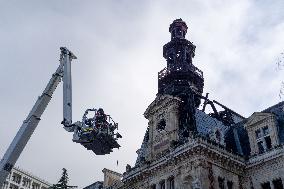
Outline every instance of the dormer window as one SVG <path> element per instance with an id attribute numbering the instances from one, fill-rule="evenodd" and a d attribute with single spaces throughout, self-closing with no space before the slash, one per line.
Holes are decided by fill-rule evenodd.
<path id="1" fill-rule="evenodd" d="M 248 118 L 246 124 L 245 122 L 245 127 L 248 133 L 251 151 L 251 155 L 254 155 L 264 153 L 271 150 L 273 148 L 278 145 L 279 145 L 279 137 L 277 126 L 277 120 L 275 115 L 271 113 L 257 112 L 255 112 Z"/>

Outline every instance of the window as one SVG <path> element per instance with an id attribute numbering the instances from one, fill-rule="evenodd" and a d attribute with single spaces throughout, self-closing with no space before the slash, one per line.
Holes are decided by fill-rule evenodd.
<path id="1" fill-rule="evenodd" d="M 269 134 L 269 130 L 268 126 L 266 126 L 262 128 L 264 136 Z"/>
<path id="2" fill-rule="evenodd" d="M 256 140 L 258 148 L 258 151 L 260 154 L 271 149 L 272 149 L 272 141 L 270 135 L 270 130 L 268 126 L 265 126 L 265 127 L 258 129 L 255 131 L 256 135 Z"/>
<path id="3" fill-rule="evenodd" d="M 262 189 L 271 189 L 270 184 L 271 183 L 268 182 L 261 184 Z"/>
<path id="4" fill-rule="evenodd" d="M 11 183 L 10 184 L 9 189 L 18 189 L 19 187 Z"/>
<path id="5" fill-rule="evenodd" d="M 267 136 L 263 139 L 265 139 L 265 141 L 267 149 L 271 149 L 272 147 L 271 139 L 270 136 Z"/>
<path id="6" fill-rule="evenodd" d="M 170 177 L 168 181 L 169 183 L 168 187 L 169 185 L 169 189 L 174 189 L 175 188 L 174 185 L 174 178 L 172 176 L 171 179 Z"/>
<path id="7" fill-rule="evenodd" d="M 264 150 L 263 141 L 261 141 L 257 143 L 258 145 L 259 153 L 264 153 Z"/>
<path id="8" fill-rule="evenodd" d="M 215 136 L 218 143 L 220 143 L 222 138 L 221 137 L 222 134 L 221 133 L 219 129 L 218 128 L 215 132 Z"/>
<path id="9" fill-rule="evenodd" d="M 164 130 L 166 126 L 166 121 L 163 119 L 161 119 L 158 124 L 157 126 L 157 130 Z"/>
<path id="10" fill-rule="evenodd" d="M 162 181 L 160 184 L 160 189 L 165 189 L 165 181 Z"/>
<path id="11" fill-rule="evenodd" d="M 283 186 L 282 181 L 280 178 L 272 181 L 274 188 L 275 189 L 283 189 Z"/>
<path id="12" fill-rule="evenodd" d="M 32 189 L 39 189 L 40 188 L 40 184 L 33 182 L 32 185 Z"/>
<path id="13" fill-rule="evenodd" d="M 20 184 L 21 180 L 21 175 L 18 174 L 14 172 L 12 176 L 12 181 L 18 183 L 16 184 Z"/>
<path id="14" fill-rule="evenodd" d="M 218 178 L 219 189 L 225 189 L 225 187 L 224 180 L 226 179 L 219 177 Z"/>
<path id="15" fill-rule="evenodd" d="M 23 177 L 22 186 L 27 187 L 29 188 L 31 183 L 31 180 L 25 177 Z"/>
<path id="16" fill-rule="evenodd" d="M 261 131 L 262 130 L 258 129 L 254 132 L 256 133 L 256 137 L 258 140 L 261 136 Z"/>
<path id="17" fill-rule="evenodd" d="M 227 181 L 227 188 L 229 189 L 233 189 L 233 182 L 231 181 Z"/>

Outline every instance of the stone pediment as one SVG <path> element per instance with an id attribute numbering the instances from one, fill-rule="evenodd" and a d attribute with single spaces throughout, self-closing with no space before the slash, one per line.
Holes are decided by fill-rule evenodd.
<path id="1" fill-rule="evenodd" d="M 255 124 L 265 120 L 274 116 L 272 115 L 274 114 L 270 113 L 256 112 L 254 113 L 248 118 L 246 123 L 245 126 L 245 127 L 249 127 L 254 125 Z"/>
<path id="2" fill-rule="evenodd" d="M 149 115 L 154 114 L 154 112 L 158 111 L 159 109 L 164 108 L 170 104 L 176 102 L 180 103 L 181 101 L 180 99 L 171 95 L 157 95 L 155 99 L 148 107 L 144 113 L 145 118 L 148 119 Z"/>

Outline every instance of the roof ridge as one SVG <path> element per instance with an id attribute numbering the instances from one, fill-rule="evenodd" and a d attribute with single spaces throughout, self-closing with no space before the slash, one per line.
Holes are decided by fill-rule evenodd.
<path id="1" fill-rule="evenodd" d="M 276 104 L 261 111 L 262 112 L 266 112 L 274 108 L 278 107 L 282 105 L 284 106 L 284 101 L 282 101 Z"/>

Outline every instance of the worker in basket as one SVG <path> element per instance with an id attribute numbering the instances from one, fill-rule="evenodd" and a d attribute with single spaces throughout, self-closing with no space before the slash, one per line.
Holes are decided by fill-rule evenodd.
<path id="1" fill-rule="evenodd" d="M 95 109 L 87 109 L 84 114 L 83 117 L 82 121 L 83 125 L 82 130 L 84 132 L 89 132 L 94 130 L 94 123 L 95 117 L 91 118 L 88 118 L 87 116 L 90 110 L 91 111 L 95 111 Z"/>
<path id="2" fill-rule="evenodd" d="M 97 129 L 104 130 L 104 131 L 108 128 L 107 115 L 105 114 L 103 109 L 101 108 L 99 108 L 96 113 L 95 118 L 95 126 Z"/>

